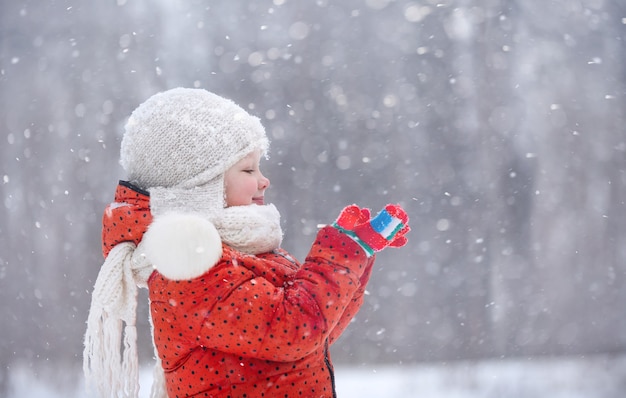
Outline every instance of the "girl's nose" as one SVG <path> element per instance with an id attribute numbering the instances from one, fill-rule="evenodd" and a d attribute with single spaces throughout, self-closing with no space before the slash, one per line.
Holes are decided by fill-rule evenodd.
<path id="1" fill-rule="evenodd" d="M 264 176 L 262 174 L 261 177 L 259 181 L 259 186 L 260 190 L 264 190 L 268 188 L 270 185 L 270 180 Z"/>

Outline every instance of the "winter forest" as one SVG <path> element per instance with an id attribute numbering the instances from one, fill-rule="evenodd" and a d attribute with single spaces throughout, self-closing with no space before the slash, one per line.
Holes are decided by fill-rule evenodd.
<path id="1" fill-rule="evenodd" d="M 153 93 L 178 86 L 205 88 L 233 100 L 261 119 L 271 140 L 270 157 L 261 164 L 272 185 L 266 197 L 281 210 L 285 247 L 302 260 L 311 244 L 318 225 L 332 222 L 346 204 L 356 203 L 376 210 L 388 203 L 402 203 L 412 220 L 408 246 L 383 252 L 378 258 L 364 307 L 332 351 L 337 368 L 362 369 L 365 379 L 377 376 L 373 369 L 447 369 L 462 364 L 468 373 L 487 363 L 500 364 L 518 361 L 522 370 L 507 379 L 512 389 L 503 395 L 479 391 L 471 397 L 535 397 L 559 395 L 529 388 L 536 382 L 524 368 L 547 363 L 545 377 L 558 366 L 577 366 L 585 371 L 559 381 L 562 388 L 582 382 L 605 389 L 585 396 L 622 397 L 626 387 L 626 2 L 620 0 L 465 0 L 167 1 L 13 1 L 0 1 L 0 364 L 0 397 L 27 390 L 33 379 L 44 380 L 59 391 L 73 391 L 81 379 L 82 343 L 93 284 L 103 261 L 100 240 L 102 212 L 124 174 L 118 162 L 122 129 L 131 111 Z M 138 318 L 142 361 L 152 364 L 147 297 L 141 292 Z M 443 386 L 439 395 L 407 391 L 404 396 L 449 396 Z M 30 376 L 20 386 L 14 379 L 19 371 Z"/>

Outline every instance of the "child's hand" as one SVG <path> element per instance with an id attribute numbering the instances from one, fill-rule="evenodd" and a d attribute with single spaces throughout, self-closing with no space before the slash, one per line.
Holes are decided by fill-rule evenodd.
<path id="1" fill-rule="evenodd" d="M 365 208 L 363 210 L 356 205 L 350 205 L 343 209 L 333 226 L 337 228 L 350 236 L 365 249 L 369 256 L 380 251 L 389 246 L 394 247 L 399 247 L 404 246 L 407 242 L 405 234 L 411 230 L 408 224 L 409 217 L 403 209 L 398 205 L 388 204 L 385 208 L 378 213 L 374 218 L 370 218 L 370 210 Z"/>
<path id="2" fill-rule="evenodd" d="M 352 231 L 356 225 L 367 222 L 370 218 L 370 210 L 366 208 L 361 209 L 355 204 L 353 204 L 344 208 L 335 222 L 334 226 L 337 226 L 345 230 Z"/>

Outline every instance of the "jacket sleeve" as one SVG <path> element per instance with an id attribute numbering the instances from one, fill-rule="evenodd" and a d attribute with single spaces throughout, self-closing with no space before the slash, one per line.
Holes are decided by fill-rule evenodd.
<path id="1" fill-rule="evenodd" d="M 186 317 L 188 326 L 183 332 L 187 344 L 194 345 L 239 355 L 277 361 L 290 361 L 303 358 L 323 346 L 327 338 L 340 322 L 347 308 L 352 305 L 354 295 L 360 288 L 360 281 L 368 266 L 368 260 L 362 249 L 346 235 L 332 227 L 327 227 L 318 232 L 317 238 L 301 268 L 286 283 L 278 285 L 273 281 L 253 272 L 254 266 L 245 262 L 264 261 L 256 257 L 234 257 L 232 261 L 221 262 L 200 278 L 192 288 L 196 297 L 180 299 L 180 303 L 174 292 L 172 299 L 153 307 L 152 313 L 156 328 L 172 324 L 172 311 L 175 317 Z"/>
<path id="2" fill-rule="evenodd" d="M 340 320 L 331 333 L 329 337 L 329 343 L 332 344 L 340 337 L 343 332 L 349 325 L 354 317 L 360 309 L 363 303 L 366 286 L 369 281 L 375 260 L 375 256 L 373 256 L 368 259 L 368 263 L 363 274 L 360 279 L 359 287 L 342 315 Z"/>

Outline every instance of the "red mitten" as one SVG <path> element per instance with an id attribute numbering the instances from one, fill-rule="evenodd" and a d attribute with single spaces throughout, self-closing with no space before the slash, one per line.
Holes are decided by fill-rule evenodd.
<path id="1" fill-rule="evenodd" d="M 360 209 L 357 205 L 352 205 L 344 208 L 337 220 L 333 225 L 335 227 L 352 237 L 358 243 L 362 246 L 369 256 L 384 249 L 389 246 L 394 247 L 399 247 L 404 246 L 407 242 L 405 234 L 411 230 L 408 224 L 409 218 L 405 211 L 398 205 L 388 204 L 385 208 L 378 213 L 374 218 L 370 218 L 370 214 L 368 209 Z"/>
<path id="2" fill-rule="evenodd" d="M 366 222 L 370 219 L 370 210 L 366 208 L 361 209 L 355 204 L 353 204 L 344 208 L 337 219 L 335 224 L 341 228 L 347 230 L 352 230 L 358 224 Z"/>

